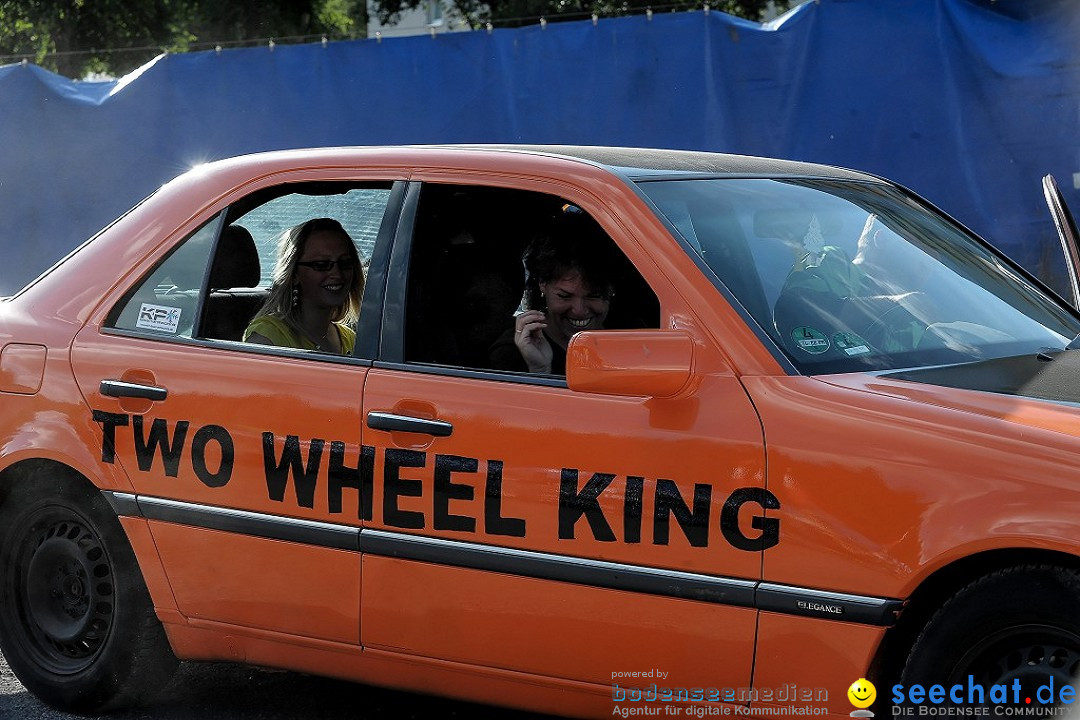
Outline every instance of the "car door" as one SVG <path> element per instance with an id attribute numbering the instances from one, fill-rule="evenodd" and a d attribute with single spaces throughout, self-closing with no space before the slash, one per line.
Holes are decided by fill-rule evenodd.
<path id="1" fill-rule="evenodd" d="M 274 265 L 277 235 L 291 226 L 317 216 L 335 217 L 347 228 L 364 259 L 370 258 L 385 218 L 396 218 L 397 203 L 390 182 L 294 184 L 265 188 L 208 217 L 198 229 L 174 243 L 174 247 L 115 302 L 104 306 L 76 337 L 71 364 L 102 435 L 102 461 L 122 466 L 136 491 L 124 510 L 147 518 L 179 611 L 190 620 L 304 638 L 311 642 L 359 643 L 360 567 L 358 548 L 361 513 L 359 484 L 361 395 L 369 364 L 366 342 L 359 342 L 356 357 L 246 344 L 225 327 L 243 328 L 267 292 Z M 238 226 L 254 237 L 255 268 L 221 269 L 241 264 L 225 241 Z M 378 313 L 370 313 L 358 329 L 358 338 L 370 337 Z"/>
<path id="2" fill-rule="evenodd" d="M 605 208 L 573 188 L 505 179 L 496 187 L 412 183 L 392 260 L 380 359 L 368 374 L 364 398 L 364 444 L 373 458 L 371 515 L 362 536 L 364 571 L 362 639 L 364 647 L 406 655 L 590 683 L 596 692 L 618 693 L 623 687 L 730 688 L 750 686 L 756 616 L 752 590 L 760 574 L 761 536 L 738 510 L 749 498 L 762 499 L 764 449 L 760 423 L 738 380 L 715 350 L 700 343 L 695 349 L 699 386 L 678 398 L 615 397 L 571 391 L 563 378 L 485 369 L 463 349 L 491 341 L 496 331 L 472 338 L 487 319 L 468 298 L 474 287 L 492 288 L 492 279 L 479 276 L 504 257 L 503 285 L 521 290 L 520 252 L 532 229 L 553 212 L 587 213 L 600 223 L 631 270 L 617 289 L 609 320 L 622 308 L 624 327 L 689 327 L 693 314 L 668 278 Z M 498 330 L 512 326 L 512 310 L 502 301 Z"/>

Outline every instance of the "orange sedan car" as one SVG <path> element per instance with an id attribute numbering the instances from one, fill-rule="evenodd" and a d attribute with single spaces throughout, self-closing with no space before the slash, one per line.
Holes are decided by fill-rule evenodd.
<path id="1" fill-rule="evenodd" d="M 818 165 L 701 153 L 613 148 L 477 146 L 300 150 L 255 155 L 199 166 L 163 187 L 0 306 L 0 648 L 23 685 L 52 706 L 85 713 L 124 706 L 162 685 L 179 659 L 238 661 L 568 716 L 908 713 L 927 708 L 1014 711 L 1066 703 L 1080 650 L 1080 355 L 1070 348 L 1080 332 L 1078 313 L 998 252 L 909 192 L 874 176 Z"/>

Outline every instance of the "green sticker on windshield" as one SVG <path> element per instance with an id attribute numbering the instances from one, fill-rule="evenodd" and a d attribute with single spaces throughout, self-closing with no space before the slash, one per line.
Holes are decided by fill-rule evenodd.
<path id="1" fill-rule="evenodd" d="M 842 332 L 836 334 L 833 339 L 836 348 L 844 353 L 848 356 L 854 356 L 871 353 L 871 349 L 868 343 L 857 334 L 848 332 Z"/>
<path id="2" fill-rule="evenodd" d="M 806 326 L 801 326 L 794 329 L 791 334 L 792 339 L 797 346 L 802 350 L 811 354 L 821 354 L 829 350 L 830 346 L 830 341 L 824 334 L 813 328 Z"/>

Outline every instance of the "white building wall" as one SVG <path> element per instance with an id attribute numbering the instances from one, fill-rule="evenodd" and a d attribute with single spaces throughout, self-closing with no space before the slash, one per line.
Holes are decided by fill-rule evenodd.
<path id="1" fill-rule="evenodd" d="M 402 13 L 399 22 L 392 25 L 383 25 L 379 23 L 375 10 L 370 1 L 368 8 L 368 37 L 386 37 L 462 31 L 469 30 L 468 26 L 458 18 L 449 16 L 447 5 L 440 0 L 426 0 L 420 7 Z"/>

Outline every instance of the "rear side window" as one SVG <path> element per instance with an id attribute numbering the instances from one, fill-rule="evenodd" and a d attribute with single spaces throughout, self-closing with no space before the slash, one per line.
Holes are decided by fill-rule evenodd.
<path id="1" fill-rule="evenodd" d="M 315 218 L 330 218 L 340 223 L 355 244 L 365 273 L 390 195 L 390 183 L 361 186 L 319 183 L 279 186 L 250 195 L 176 245 L 173 251 L 126 295 L 109 316 L 108 325 L 114 328 L 170 338 L 196 338 L 242 342 L 245 328 L 267 300 L 277 264 L 281 238 L 292 228 Z"/>
<path id="2" fill-rule="evenodd" d="M 216 219 L 201 228 L 174 250 L 120 305 L 110 326 L 120 329 L 139 331 L 171 337 L 192 338 L 203 281 L 213 245 L 217 224 Z"/>
<path id="3" fill-rule="evenodd" d="M 282 233 L 307 219 L 325 217 L 338 220 L 353 239 L 363 259 L 369 260 L 391 191 L 387 188 L 356 188 L 341 194 L 325 195 L 313 195 L 297 192 L 285 194 L 256 207 L 229 223 L 244 228 L 250 233 L 258 250 L 260 265 L 260 287 L 269 287 L 275 265 L 279 239 Z"/>

